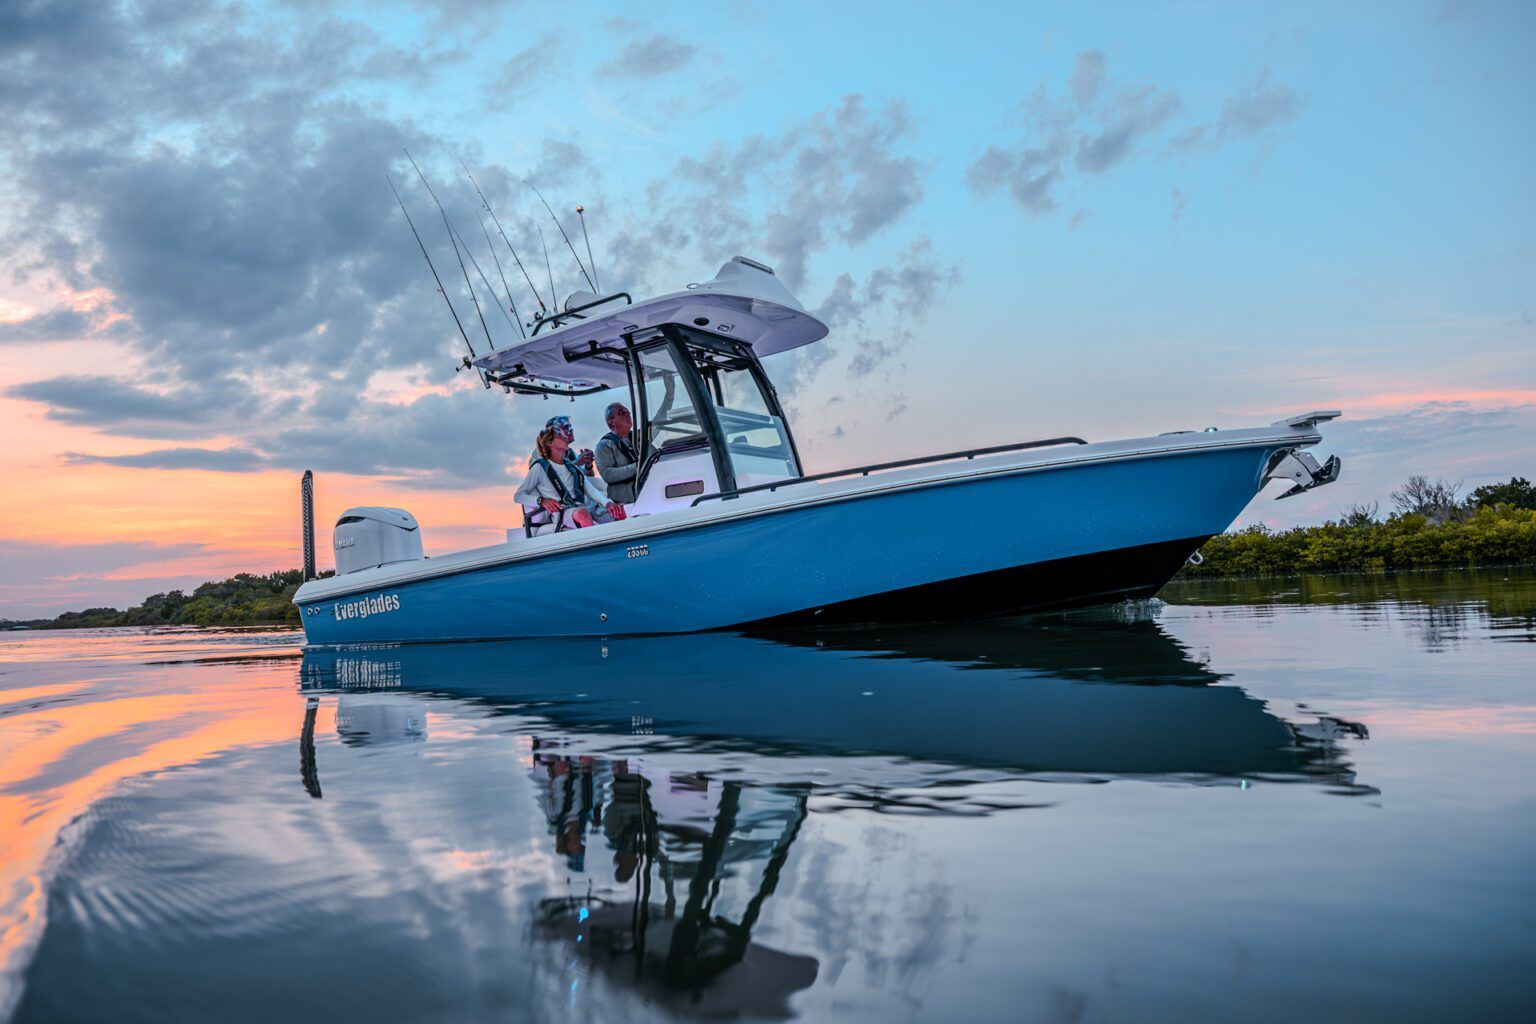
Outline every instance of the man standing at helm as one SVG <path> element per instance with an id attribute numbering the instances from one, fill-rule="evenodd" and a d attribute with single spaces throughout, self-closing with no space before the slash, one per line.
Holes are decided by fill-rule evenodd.
<path id="1" fill-rule="evenodd" d="M 595 452 L 595 463 L 598 472 L 605 484 L 609 500 L 619 504 L 634 503 L 638 462 L 632 438 L 633 420 L 630 412 L 622 403 L 614 402 L 606 407 L 605 418 L 610 430 L 597 444 Z"/>

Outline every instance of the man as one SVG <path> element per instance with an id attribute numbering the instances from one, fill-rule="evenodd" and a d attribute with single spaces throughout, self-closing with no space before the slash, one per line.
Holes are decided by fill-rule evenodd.
<path id="1" fill-rule="evenodd" d="M 636 497 L 636 477 L 638 469 L 638 459 L 631 437 L 633 421 L 630 411 L 621 403 L 615 402 L 606 407 L 605 418 L 610 430 L 597 444 L 595 458 L 596 470 L 606 485 L 609 500 L 621 504 L 632 504 Z"/>

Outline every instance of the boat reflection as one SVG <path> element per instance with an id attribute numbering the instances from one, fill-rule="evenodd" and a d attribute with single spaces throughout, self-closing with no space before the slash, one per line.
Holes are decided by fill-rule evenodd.
<path id="1" fill-rule="evenodd" d="M 531 771 L 540 792 L 555 847 L 571 871 L 600 875 L 586 860 L 589 841 L 602 842 L 612 853 L 614 887 L 543 899 L 539 906 L 535 933 L 613 981 L 634 986 L 653 1001 L 706 1018 L 786 1018 L 792 1015 L 787 999 L 816 981 L 819 965 L 815 958 L 780 951 L 752 940 L 752 932 L 765 901 L 773 894 L 808 808 L 809 787 L 750 786 L 682 771 L 653 777 L 628 760 L 569 755 L 536 742 Z"/>
<path id="2" fill-rule="evenodd" d="M 1291 723 L 1193 657 L 1155 621 L 1088 616 L 929 629 L 809 631 L 768 637 L 731 634 L 590 640 L 522 641 L 305 651 L 301 679 L 306 691 L 405 691 L 482 704 L 497 713 L 533 716 L 575 733 L 625 737 L 634 751 L 665 749 L 840 758 L 861 755 L 1047 775 L 1173 776 L 1322 782 L 1349 790 L 1356 782 L 1339 737 L 1365 738 L 1363 726 L 1334 721 Z"/>
<path id="3" fill-rule="evenodd" d="M 989 813 L 1009 805 L 990 795 L 967 807 L 954 792 L 1006 776 L 1062 781 L 1156 776 L 1200 783 L 1258 780 L 1318 782 L 1334 793 L 1366 793 L 1347 761 L 1347 743 L 1366 737 L 1365 727 L 1333 718 L 1291 723 L 1196 659 L 1151 619 L 1125 621 L 1100 615 L 937 629 L 810 631 L 791 636 L 698 635 L 595 641 L 565 640 L 305 651 L 300 682 L 309 699 L 338 692 L 337 730 L 345 744 L 431 742 L 424 723 L 432 700 L 451 700 L 520 719 L 528 770 L 553 849 L 567 874 L 586 881 L 539 902 L 535 932 L 559 958 L 679 1013 L 709 1017 L 788 1018 L 790 997 L 816 981 L 818 960 L 754 941 L 753 929 L 780 879 L 813 799 L 911 811 Z M 301 736 L 301 775 L 309 795 L 319 798 L 311 706 Z"/>

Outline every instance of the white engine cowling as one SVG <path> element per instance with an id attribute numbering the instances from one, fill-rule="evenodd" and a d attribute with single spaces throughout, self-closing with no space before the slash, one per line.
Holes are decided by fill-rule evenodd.
<path id="1" fill-rule="evenodd" d="M 423 558 L 423 547 L 419 526 L 413 515 L 403 509 L 382 507 L 359 507 L 346 510 L 338 520 L 334 532 L 334 554 L 337 575 L 374 567 Z"/>

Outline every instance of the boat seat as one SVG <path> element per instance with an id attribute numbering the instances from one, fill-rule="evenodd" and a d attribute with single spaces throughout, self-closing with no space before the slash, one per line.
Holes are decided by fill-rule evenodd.
<path id="1" fill-rule="evenodd" d="M 568 528 L 566 520 L 570 509 L 562 508 L 557 517 L 553 516 L 541 506 L 523 506 L 523 521 L 524 533 L 527 538 L 558 532 Z"/>

